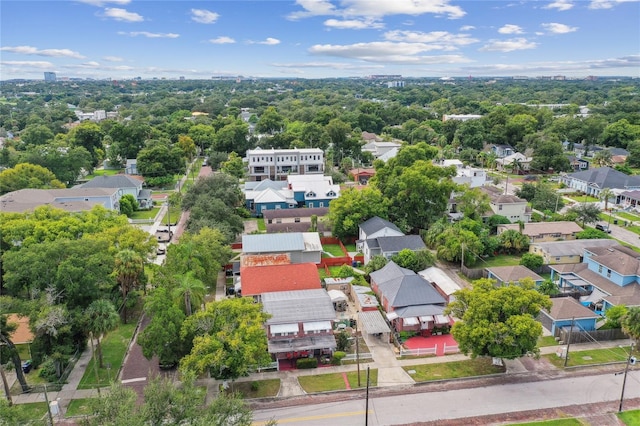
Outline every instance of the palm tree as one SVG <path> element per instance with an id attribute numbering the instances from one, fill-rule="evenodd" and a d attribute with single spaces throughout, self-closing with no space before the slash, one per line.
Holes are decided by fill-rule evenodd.
<path id="1" fill-rule="evenodd" d="M 115 257 L 115 268 L 114 272 L 123 297 L 123 303 L 122 307 L 123 311 L 123 321 L 125 324 L 127 320 L 126 309 L 126 301 L 128 293 L 139 284 L 141 275 L 144 270 L 144 262 L 141 256 L 135 251 L 129 249 L 125 249 L 118 252 Z"/>
<path id="2" fill-rule="evenodd" d="M 608 203 L 610 198 L 615 195 L 612 189 L 608 188 L 605 188 L 599 192 L 599 199 L 603 201 L 604 201 L 604 211 L 608 210 Z"/>
<path id="3" fill-rule="evenodd" d="M 601 150 L 597 152 L 596 152 L 593 157 L 593 162 L 599 167 L 606 167 L 604 166 L 610 167 L 612 164 L 612 156 L 611 151 L 607 150 Z"/>
<path id="4" fill-rule="evenodd" d="M 174 297 L 179 300 L 183 298 L 185 306 L 185 312 L 187 316 L 192 315 L 192 309 L 193 305 L 198 306 L 203 302 L 206 289 L 203 282 L 194 277 L 193 271 L 189 271 L 184 275 L 177 275 L 178 283 L 178 287 L 174 289 Z"/>
<path id="5" fill-rule="evenodd" d="M 622 322 L 622 328 L 624 332 L 637 342 L 640 340 L 640 307 L 632 307 L 628 309 L 627 314 L 623 317 Z"/>
<path id="6" fill-rule="evenodd" d="M 114 306 L 110 301 L 103 299 L 98 299 L 91 303 L 86 310 L 87 324 L 87 329 L 93 336 L 97 336 L 96 350 L 100 368 L 103 368 L 103 359 L 100 341 L 100 336 L 116 328 L 119 322 L 119 316 Z"/>

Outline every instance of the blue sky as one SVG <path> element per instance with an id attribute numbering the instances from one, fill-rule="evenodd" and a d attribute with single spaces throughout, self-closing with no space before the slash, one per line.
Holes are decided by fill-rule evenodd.
<path id="1" fill-rule="evenodd" d="M 545 75 L 563 75 L 574 77 L 620 75 L 640 77 L 640 4 L 639 0 L 464 1 L 442 0 L 328 0 L 192 1 L 105 0 L 51 1 L 2 0 L 0 7 L 0 79 L 23 78 L 43 79 L 43 71 L 54 71 L 60 77 L 101 78 L 210 78 L 214 76 L 296 77 L 309 78 L 364 76 L 375 74 L 399 74 L 409 77 Z"/>

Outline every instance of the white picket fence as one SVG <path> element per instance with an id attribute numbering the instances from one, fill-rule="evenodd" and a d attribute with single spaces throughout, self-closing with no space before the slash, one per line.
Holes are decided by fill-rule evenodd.
<path id="1" fill-rule="evenodd" d="M 437 345 L 432 348 L 422 348 L 410 349 L 406 349 L 402 347 L 400 349 L 400 356 L 426 356 L 433 355 L 435 356 L 437 352 Z"/>
<path id="2" fill-rule="evenodd" d="M 447 345 L 445 342 L 444 345 L 444 354 L 451 354 L 458 353 L 460 352 L 459 347 L 458 345 Z"/>
<path id="3" fill-rule="evenodd" d="M 361 353 L 357 356 L 356 354 L 348 354 L 341 360 L 345 361 L 354 361 L 358 359 L 362 360 L 373 359 L 373 353 Z"/>

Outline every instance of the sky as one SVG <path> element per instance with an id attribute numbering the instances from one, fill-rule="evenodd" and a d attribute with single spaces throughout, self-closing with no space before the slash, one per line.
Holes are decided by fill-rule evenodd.
<path id="1" fill-rule="evenodd" d="M 589 76 L 640 76 L 640 0 L 542 0 L 536 1 L 484 0 L 272 0 L 242 1 L 61 0 L 56 1 L 2 0 L 0 4 L 0 79 L 42 79 L 45 71 L 54 72 L 60 77 L 101 79 L 164 78 L 208 79 L 219 76 L 324 78 L 398 74 L 404 77 L 509 76 L 536 76 L 563 75 L 574 79 Z"/>

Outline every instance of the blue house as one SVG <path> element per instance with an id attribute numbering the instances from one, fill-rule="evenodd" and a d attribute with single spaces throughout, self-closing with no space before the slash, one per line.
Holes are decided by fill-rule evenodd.
<path id="1" fill-rule="evenodd" d="M 557 332 L 560 328 L 572 326 L 581 331 L 591 331 L 596 330 L 596 324 L 600 316 L 581 304 L 571 297 L 552 298 L 552 308 L 548 311 L 542 310 L 538 318 L 545 328 L 549 330 L 553 336 L 557 336 Z"/>
<path id="2" fill-rule="evenodd" d="M 583 262 L 578 264 L 556 265 L 551 265 L 552 279 L 559 287 L 562 292 L 569 293 L 579 293 L 581 303 L 598 313 L 603 313 L 612 306 L 623 305 L 629 307 L 640 306 L 640 260 L 637 253 L 628 248 L 619 245 L 611 247 L 593 247 L 584 249 Z"/>

